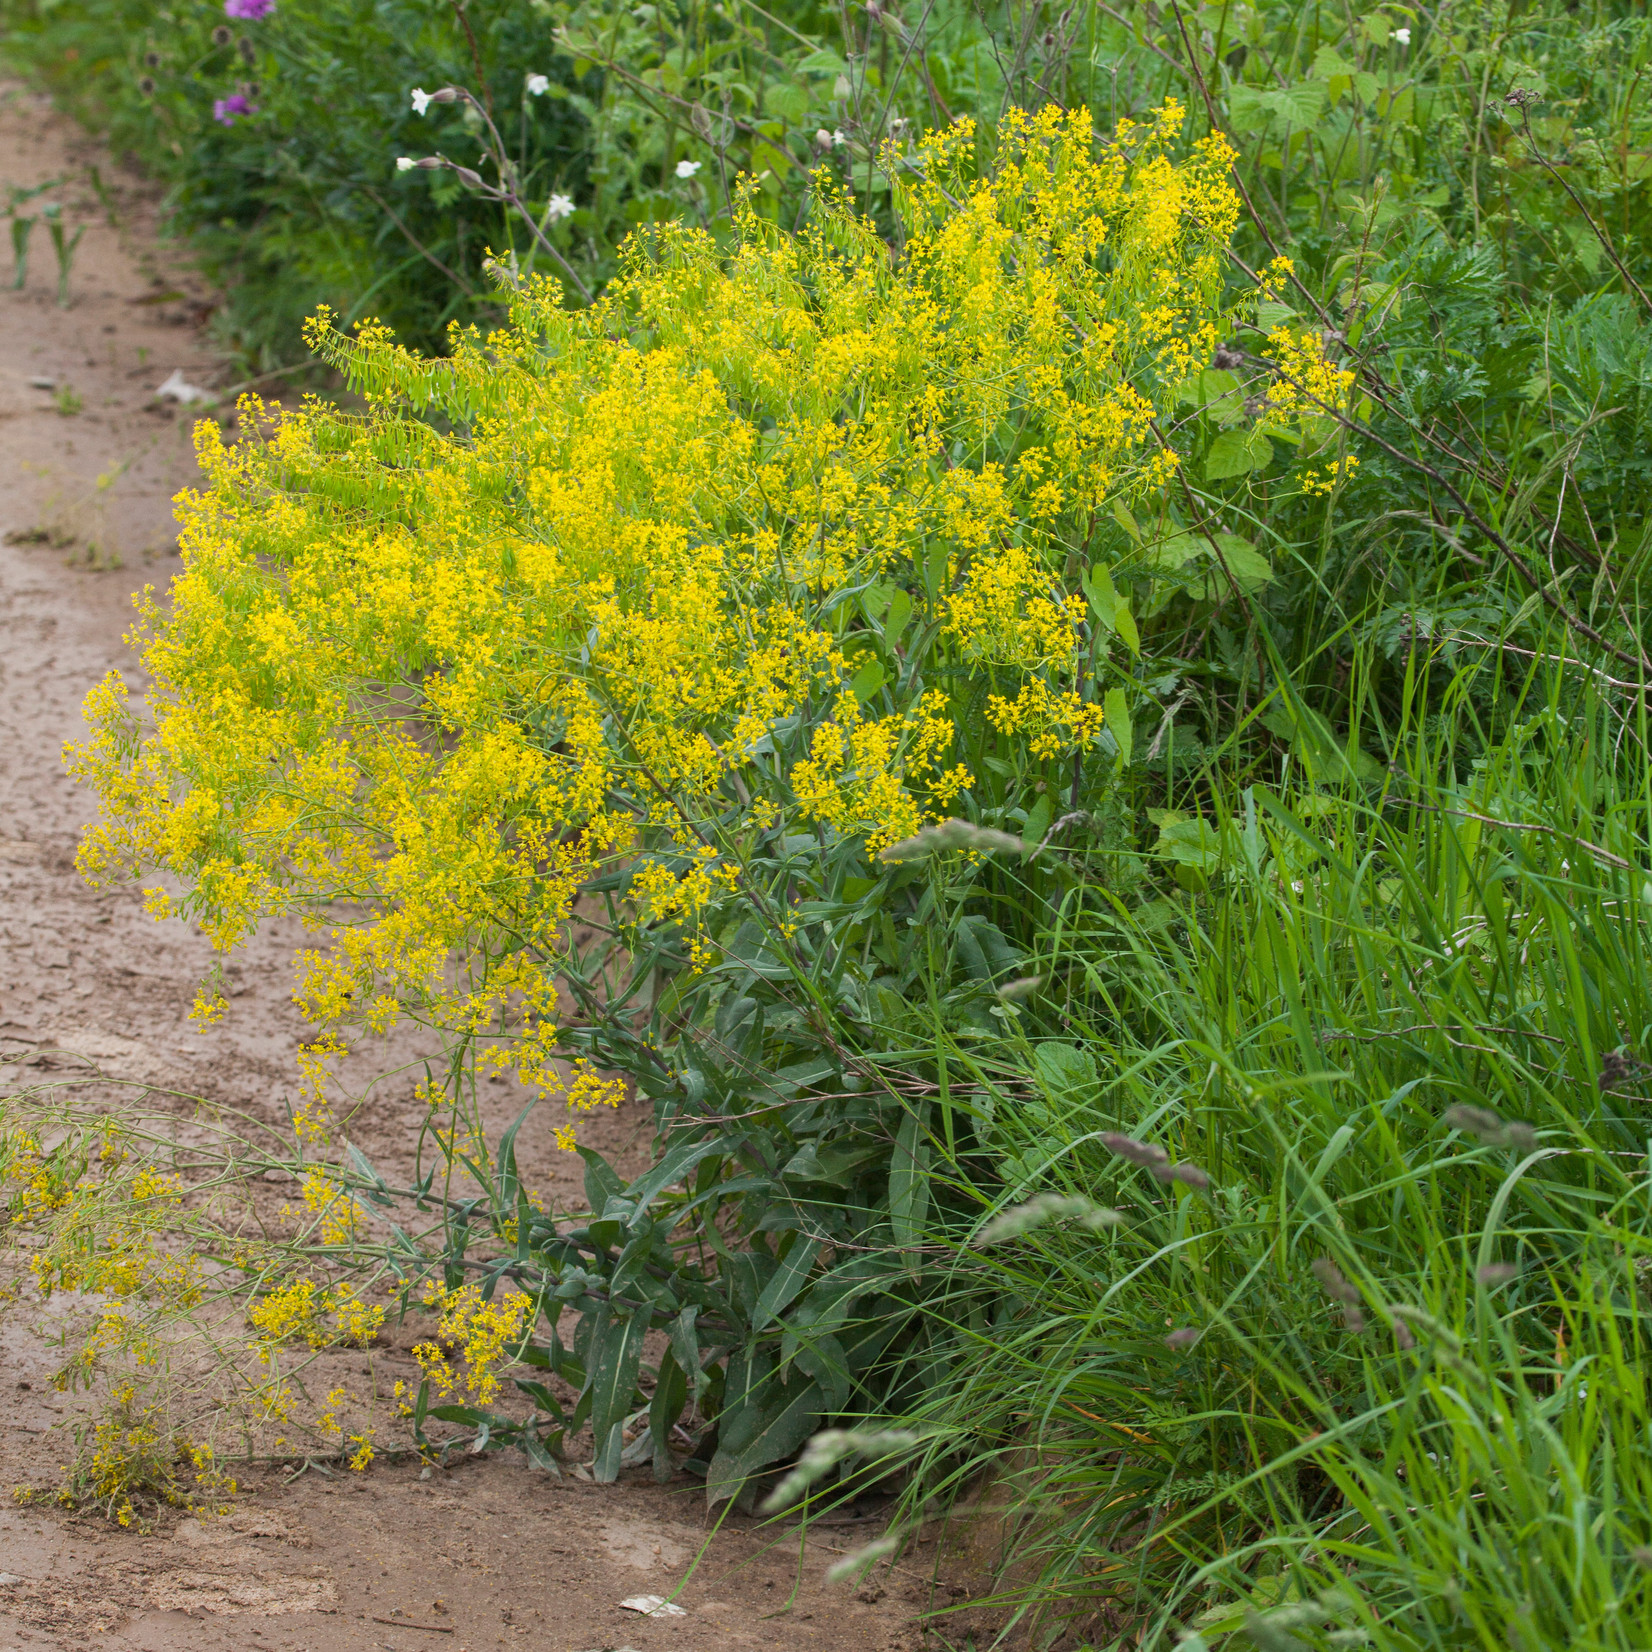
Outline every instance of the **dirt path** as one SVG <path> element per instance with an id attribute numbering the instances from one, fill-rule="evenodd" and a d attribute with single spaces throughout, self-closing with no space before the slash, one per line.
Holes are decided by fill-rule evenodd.
<path id="1" fill-rule="evenodd" d="M 151 923 L 135 890 L 92 892 L 75 875 L 72 853 L 90 802 L 62 775 L 61 746 L 81 733 L 81 697 L 112 666 L 141 694 L 144 679 L 123 640 L 135 589 L 165 586 L 175 568 L 169 498 L 193 477 L 188 415 L 153 394 L 176 370 L 189 383 L 221 387 L 229 377 L 202 328 L 211 298 L 173 250 L 156 241 L 153 198 L 42 100 L 0 83 L 0 189 L 63 180 L 50 194 L 86 232 L 71 272 L 71 307 L 58 308 L 52 249 L 40 225 L 25 288 L 0 290 L 0 974 L 0 1087 L 79 1079 L 94 1069 L 119 1082 L 184 1091 L 281 1123 L 301 1029 L 288 998 L 294 929 L 273 926 L 231 964 L 232 1014 L 204 1036 L 186 1018 L 210 951 L 186 925 Z M 825 1565 L 870 1534 L 865 1527 L 797 1539 L 734 1521 L 717 1534 L 680 1597 L 687 1615 L 660 1620 L 621 1609 L 623 1598 L 672 1592 L 708 1538 L 702 1489 L 688 1478 L 657 1488 L 646 1467 L 611 1487 L 547 1476 L 516 1457 L 487 1456 L 421 1477 L 417 1464 L 376 1464 L 364 1475 L 242 1473 L 243 1495 L 224 1521 L 173 1520 L 148 1536 L 36 1506 L 0 1508 L 0 1652 L 19 1647 L 406 1649 L 517 1646 L 555 1650 L 756 1647 L 815 1652 L 878 1652 L 918 1644 L 910 1613 L 926 1593 L 916 1567 L 896 1574 L 881 1601 L 822 1582 Z M 54 1484 L 83 1404 L 50 1388 L 52 1315 L 14 1310 L 0 1336 L 0 1486 Z M 403 1163 L 415 1124 L 409 1079 L 385 1086 L 352 1125 L 352 1136 L 387 1167 Z M 404 1334 L 365 1354 L 335 1355 L 325 1379 L 354 1382 L 367 1403 L 412 1369 Z M 577 1199 L 577 1160 L 556 1152 L 547 1127 L 518 1144 L 525 1172 L 559 1206 Z M 596 1122 L 586 1138 L 624 1164 L 647 1152 L 647 1121 L 632 1108 Z M 502 1085 L 489 1110 L 510 1116 L 521 1101 Z"/>

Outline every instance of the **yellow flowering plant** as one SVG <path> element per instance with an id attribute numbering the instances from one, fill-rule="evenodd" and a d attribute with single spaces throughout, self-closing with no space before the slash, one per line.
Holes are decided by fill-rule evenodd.
<path id="1" fill-rule="evenodd" d="M 138 629 L 152 688 L 144 727 L 114 674 L 88 700 L 92 736 L 70 759 L 103 800 L 81 862 L 98 879 L 161 870 L 185 889 L 180 907 L 227 950 L 271 914 L 299 912 L 317 936 L 302 960 L 299 999 L 318 1029 L 304 1056 L 312 1096 L 297 1124 L 318 1148 L 334 1131 L 323 1095 L 328 1052 L 407 1017 L 447 1036 L 456 1109 L 475 1062 L 509 1070 L 565 1114 L 558 1135 L 573 1148 L 580 1114 L 636 1088 L 654 1098 L 664 1158 L 630 1188 L 586 1148 L 590 1219 L 570 1232 L 531 1205 L 507 1140 L 493 1156 L 462 1120 L 439 1139 L 489 1196 L 495 1242 L 552 1317 L 538 1360 L 581 1383 L 603 1478 L 617 1472 L 646 1329 L 674 1330 L 656 1390 L 653 1452 L 664 1467 L 673 1403 L 721 1407 L 711 1493 L 726 1496 L 888 1365 L 890 1340 L 839 1338 L 850 1304 L 903 1278 L 926 1212 L 928 1149 L 978 1127 L 910 1048 L 917 1005 L 955 1042 L 1001 1037 L 1007 984 L 1065 885 L 1068 849 L 1106 830 L 1144 670 L 1133 588 L 1182 519 L 1175 409 L 1259 290 L 1227 306 L 1224 250 L 1239 209 L 1219 134 L 1178 149 L 1184 111 L 1170 103 L 1099 143 L 1086 110 L 1009 114 L 985 168 L 967 120 L 886 158 L 898 234 L 888 244 L 822 176 L 795 233 L 742 206 L 727 250 L 677 224 L 638 233 L 604 296 L 572 312 L 548 279 L 508 280 L 509 323 L 489 334 L 456 329 L 448 359 L 419 358 L 371 323 L 346 336 L 318 316 L 311 342 L 360 395 L 360 407 L 243 405 L 238 443 L 203 422 L 196 440 L 207 485 L 181 499 L 183 569 L 168 609 L 146 596 Z M 309 1205 L 345 1239 L 352 1209 L 320 1174 Z M 448 1291 L 478 1264 L 468 1221 L 446 1255 Z M 1282 389 L 1266 417 L 1280 428 L 1325 414 Z M 568 1349 L 554 1330 L 563 1303 L 583 1316 Z M 1298 378 L 1323 358 L 1291 335 Z"/>

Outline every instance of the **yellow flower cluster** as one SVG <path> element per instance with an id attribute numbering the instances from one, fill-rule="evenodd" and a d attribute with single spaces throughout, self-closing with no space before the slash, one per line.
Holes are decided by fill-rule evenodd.
<path id="1" fill-rule="evenodd" d="M 1174 157 L 1184 113 L 1175 103 L 1098 144 L 1087 110 L 1010 114 L 985 167 L 967 121 L 932 136 L 895 168 L 898 254 L 821 178 L 808 221 L 794 234 L 739 210 L 730 251 L 677 224 L 639 233 L 603 299 L 572 313 L 543 279 L 509 289 L 509 324 L 488 336 L 456 330 L 448 360 L 417 358 L 370 324 L 348 340 L 319 318 L 312 342 L 364 396 L 365 413 L 311 401 L 293 412 L 242 402 L 242 440 L 228 447 L 212 420 L 196 432 L 206 488 L 180 497 L 183 568 L 168 609 L 146 594 L 139 625 L 153 726 L 141 725 L 116 674 L 87 699 L 91 736 L 69 759 L 103 802 L 80 859 L 96 879 L 161 869 L 188 889 L 180 907 L 227 949 L 270 914 L 298 912 L 320 933 L 302 962 L 298 999 L 320 1031 L 305 1049 L 301 1137 L 330 1136 L 324 1069 L 350 1029 L 381 1032 L 402 1014 L 496 1053 L 569 1116 L 618 1098 L 613 1080 L 561 1067 L 557 980 L 579 890 L 601 873 L 628 875 L 635 921 L 681 924 L 697 967 L 712 956 L 705 914 L 733 895 L 758 840 L 785 826 L 858 838 L 868 853 L 954 811 L 976 781 L 953 747 L 976 677 L 991 678 L 997 737 L 1039 758 L 1094 737 L 1097 714 L 1078 697 L 1086 607 L 1070 588 L 1100 508 L 1163 483 L 1174 461 L 1157 450 L 1155 420 L 1217 341 L 1223 250 L 1238 216 L 1225 141 L 1212 135 Z M 874 583 L 899 592 L 917 619 L 908 644 L 871 638 L 849 593 Z"/>
<path id="2" fill-rule="evenodd" d="M 146 1165 L 125 1169 L 127 1155 L 116 1139 L 106 1139 L 100 1152 L 89 1151 L 71 1134 L 55 1151 L 45 1151 L 35 1130 L 21 1128 L 0 1133 L 0 1193 L 13 1224 L 34 1224 L 44 1240 L 30 1258 L 29 1269 L 43 1297 L 60 1290 L 102 1294 L 117 1301 L 142 1298 L 180 1308 L 195 1305 L 202 1296 L 201 1259 L 169 1242 L 178 1225 L 185 1192 L 179 1179 Z"/>
<path id="3" fill-rule="evenodd" d="M 1105 725 L 1104 705 L 1094 701 L 1084 702 L 1075 690 L 1055 691 L 1040 677 L 1026 682 L 1013 702 L 997 694 L 988 697 L 986 716 L 1001 732 L 1023 736 L 1035 756 L 1046 759 L 1093 741 Z"/>
<path id="4" fill-rule="evenodd" d="M 353 1198 L 331 1178 L 324 1167 L 314 1164 L 304 1175 L 301 1185 L 304 1210 L 317 1219 L 314 1225 L 322 1244 L 329 1246 L 346 1246 L 355 1242 L 360 1230 L 360 1212 Z M 295 1207 L 284 1204 L 281 1213 L 285 1219 L 299 1215 Z"/>
<path id="5" fill-rule="evenodd" d="M 480 1404 L 488 1404 L 499 1391 L 498 1367 L 509 1361 L 531 1327 L 534 1314 L 533 1299 L 519 1293 L 484 1302 L 479 1288 L 473 1284 L 450 1290 L 431 1282 L 426 1286 L 421 1300 L 440 1314 L 434 1339 L 417 1344 L 412 1351 L 438 1397 L 445 1399 L 453 1393 L 460 1380 L 449 1356 L 456 1356 L 465 1364 L 464 1383 L 469 1395 Z"/>
<path id="6" fill-rule="evenodd" d="M 199 1515 L 227 1513 L 223 1498 L 234 1495 L 238 1485 L 218 1467 L 211 1447 L 196 1444 L 169 1428 L 160 1407 L 140 1403 L 135 1386 L 125 1382 L 110 1395 L 106 1414 L 95 1422 L 84 1456 L 58 1499 L 68 1507 L 91 1503 L 123 1526 L 143 1526 L 141 1507 L 179 1506 Z M 193 1491 L 181 1483 L 180 1470 L 192 1471 Z"/>
<path id="7" fill-rule="evenodd" d="M 300 1336 L 314 1350 L 343 1343 L 361 1345 L 373 1341 L 387 1314 L 383 1305 L 365 1303 L 348 1280 L 322 1286 L 308 1276 L 296 1276 L 270 1290 L 248 1309 L 248 1320 L 261 1334 L 264 1347 L 253 1352 L 262 1354 L 271 1345 Z"/>
<path id="8" fill-rule="evenodd" d="M 1356 375 L 1349 369 L 1338 367 L 1326 358 L 1324 341 L 1319 333 L 1281 325 L 1268 333 L 1269 353 L 1279 372 L 1265 395 L 1269 415 L 1292 420 L 1311 420 L 1344 411 Z"/>

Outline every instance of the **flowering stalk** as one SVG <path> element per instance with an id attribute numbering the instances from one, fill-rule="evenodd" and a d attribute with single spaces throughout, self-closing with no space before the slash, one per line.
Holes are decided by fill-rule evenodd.
<path id="1" fill-rule="evenodd" d="M 585 302 L 591 303 L 594 296 L 562 253 L 549 238 L 515 188 L 515 170 L 488 109 L 465 88 L 450 86 L 428 94 L 417 88 L 412 94 L 414 110 L 422 115 L 431 104 L 464 102 L 477 112 L 489 135 L 491 155 L 499 182 L 491 185 L 477 172 L 436 153 L 405 165 L 407 158 L 398 159 L 398 170 L 448 170 L 485 198 L 508 206 L 523 219 L 538 245 L 550 255 Z M 573 209 L 567 196 L 551 196 L 546 217 L 563 217 Z M 542 75 L 529 78 L 543 80 Z"/>

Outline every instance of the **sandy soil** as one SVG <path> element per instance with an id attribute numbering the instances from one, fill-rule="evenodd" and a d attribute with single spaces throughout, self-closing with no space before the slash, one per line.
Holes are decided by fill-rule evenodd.
<path id="1" fill-rule="evenodd" d="M 272 925 L 230 963 L 232 1013 L 204 1036 L 186 1018 L 211 952 L 186 924 L 150 922 L 136 890 L 92 891 L 76 877 L 72 853 L 91 804 L 62 774 L 61 746 L 81 733 L 81 698 L 109 668 L 120 669 L 137 699 L 145 680 L 123 638 L 136 589 L 166 585 L 176 565 L 169 498 L 193 476 L 188 415 L 153 393 L 177 369 L 189 383 L 222 389 L 232 376 L 210 345 L 211 297 L 177 250 L 157 238 L 153 195 L 38 98 L 0 83 L 0 188 L 64 180 L 51 194 L 86 231 L 72 270 L 70 307 L 58 307 L 51 244 L 37 229 L 26 287 L 0 294 L 0 934 L 0 1089 L 89 1077 L 195 1095 L 282 1123 L 301 1029 L 288 997 L 295 930 Z M 930 1597 L 920 1560 L 855 1593 L 822 1581 L 826 1564 L 876 1531 L 871 1522 L 799 1536 L 735 1518 L 711 1535 L 700 1485 L 686 1478 L 658 1488 L 645 1467 L 610 1487 L 551 1477 L 516 1457 L 488 1456 L 421 1476 L 417 1463 L 380 1461 L 363 1475 L 251 1471 L 225 1520 L 171 1519 L 146 1535 L 34 1505 L 0 1507 L 0 1652 L 23 1646 L 146 1648 L 470 1649 L 519 1645 L 550 1649 L 755 1647 L 833 1652 L 918 1646 L 913 1609 Z M 0 1343 L 0 1486 L 53 1484 L 87 1403 L 52 1389 L 54 1314 L 31 1308 L 8 1317 Z M 350 1133 L 387 1171 L 406 1164 L 416 1121 L 408 1075 L 377 1089 Z M 365 1407 L 412 1369 L 405 1330 L 370 1353 L 332 1355 L 327 1381 L 353 1381 Z M 560 1208 L 578 1201 L 579 1161 L 554 1149 L 548 1123 L 518 1144 L 526 1177 Z M 630 1169 L 648 1152 L 647 1118 L 628 1107 L 594 1122 L 584 1138 Z M 618 1605 L 627 1596 L 671 1593 L 693 1564 L 680 1618 L 642 1618 Z M 490 1094 L 490 1113 L 513 1117 L 521 1100 L 505 1084 Z M 411 1052 L 368 1051 L 353 1077 Z M 101 202 L 89 182 L 95 164 L 108 190 Z"/>

